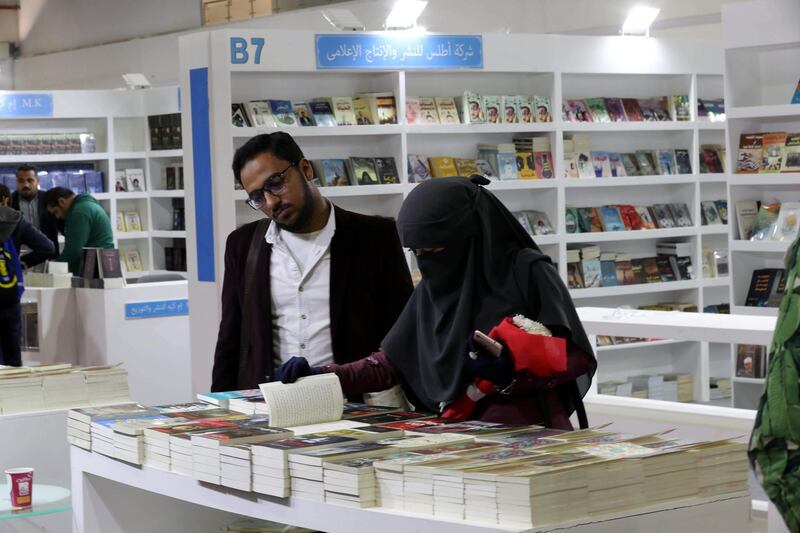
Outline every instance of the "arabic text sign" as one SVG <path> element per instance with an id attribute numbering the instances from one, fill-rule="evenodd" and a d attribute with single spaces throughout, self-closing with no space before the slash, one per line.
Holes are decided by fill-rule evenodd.
<path id="1" fill-rule="evenodd" d="M 6 118 L 11 117 L 51 117 L 53 114 L 53 104 L 52 95 L 47 93 L 8 93 L 0 91 L 0 117 Z"/>
<path id="2" fill-rule="evenodd" d="M 188 299 L 176 299 L 174 300 L 162 300 L 146 302 L 133 302 L 125 304 L 125 320 L 187 315 L 189 311 Z"/>
<path id="3" fill-rule="evenodd" d="M 316 39 L 316 60 L 318 69 L 483 69 L 482 37 L 478 35 L 397 35 L 357 34 L 353 35 L 331 34 L 317 34 Z"/>

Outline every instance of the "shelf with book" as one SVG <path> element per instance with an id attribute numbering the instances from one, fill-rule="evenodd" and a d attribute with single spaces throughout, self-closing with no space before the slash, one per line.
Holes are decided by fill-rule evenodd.
<path id="1" fill-rule="evenodd" d="M 597 346 L 595 350 L 598 353 L 613 353 L 622 352 L 622 355 L 628 356 L 625 352 L 639 350 L 646 350 L 657 347 L 683 343 L 690 343 L 694 341 L 664 339 L 663 340 L 659 340 L 636 342 L 601 346 Z"/>
<path id="2" fill-rule="evenodd" d="M 600 95 L 650 99 L 666 95 L 719 99 L 722 95 L 722 49 L 712 44 L 687 55 L 689 42 L 649 39 L 648 52 L 667 59 L 656 67 L 649 56 L 634 66 L 622 55 L 608 54 L 608 46 L 630 46 L 630 39 L 525 35 L 484 35 L 485 58 L 480 70 L 318 70 L 313 52 L 314 32 L 243 30 L 214 31 L 181 38 L 181 55 L 192 68 L 208 67 L 209 127 L 211 134 L 211 176 L 201 187 L 211 191 L 211 202 L 202 208 L 213 206 L 213 224 L 198 235 L 193 158 L 200 152 L 186 149 L 186 175 L 187 243 L 191 290 L 206 309 L 218 309 L 218 296 L 224 270 L 222 247 L 228 234 L 239 225 L 264 216 L 245 205 L 246 194 L 233 188 L 230 167 L 234 151 L 253 135 L 278 130 L 274 127 L 238 127 L 240 117 L 231 115 L 231 105 L 259 100 L 290 99 L 293 104 L 318 98 L 351 97 L 359 93 L 392 92 L 396 105 L 397 124 L 378 126 L 287 127 L 309 160 L 355 157 L 394 157 L 399 172 L 400 184 L 319 188 L 337 205 L 360 212 L 396 216 L 404 199 L 417 184 L 408 181 L 408 156 L 476 159 L 479 145 L 517 144 L 513 151 L 525 151 L 527 139 L 548 140 L 554 179 L 508 180 L 492 182 L 488 187 L 512 212 L 539 211 L 546 215 L 555 233 L 534 237 L 553 258 L 566 280 L 566 243 L 609 242 L 634 257 L 655 256 L 655 240 L 672 238 L 691 241 L 693 264 L 699 265 L 700 236 L 705 230 L 700 225 L 701 179 L 724 181 L 725 176 L 698 176 L 699 139 L 723 143 L 725 124 L 700 120 L 586 124 L 566 122 L 561 119 L 561 103 L 570 98 L 589 98 Z M 564 140 L 577 132 L 590 138 L 589 151 L 684 150 L 691 155 L 687 174 L 575 180 L 564 178 Z M 617 232 L 613 235 L 566 234 L 565 206 L 652 205 L 656 200 L 688 205 L 692 227 L 638 232 Z M 459 99 L 472 93 L 511 102 L 518 96 L 548 98 L 550 122 L 420 124 L 414 117 L 420 118 L 419 97 L 452 101 L 458 115 L 465 116 Z M 575 297 L 597 298 L 610 305 L 633 302 L 658 304 L 657 295 L 678 298 L 696 305 L 702 304 L 701 285 L 698 280 L 578 290 Z M 212 54 L 213 50 L 229 50 L 231 37 L 268 38 L 273 46 L 297 49 L 298 53 L 263 56 L 259 64 L 233 64 L 228 54 Z M 199 360 L 212 341 L 207 333 L 218 326 L 218 313 L 211 312 L 215 320 L 192 316 L 192 342 Z M 192 133 L 192 84 L 187 69 L 182 74 L 186 133 Z M 543 44 L 552 44 L 557 54 L 528 54 L 519 52 Z M 215 242 L 213 253 L 198 254 L 198 241 Z M 205 282 L 197 279 L 200 271 L 213 274 Z M 692 103 L 689 117 L 694 119 L 696 105 Z"/>
<path id="3" fill-rule="evenodd" d="M 601 132 L 643 132 L 686 131 L 690 132 L 697 128 L 694 122 L 686 121 L 659 121 L 657 122 L 618 122 L 598 123 L 564 122 L 561 129 L 566 133 Z"/>
<path id="4" fill-rule="evenodd" d="M 335 126 L 326 127 L 320 126 L 314 126 L 304 127 L 300 126 L 277 128 L 255 127 L 241 127 L 231 126 L 232 138 L 239 138 L 248 139 L 256 135 L 281 131 L 288 133 L 294 137 L 301 138 L 309 137 L 350 136 L 396 135 L 402 133 L 404 127 L 396 124 L 394 125 L 369 125 Z"/>
<path id="5" fill-rule="evenodd" d="M 613 242 L 639 240 L 692 237 L 696 235 L 697 231 L 696 227 L 688 227 L 684 228 L 659 229 L 647 230 L 615 231 L 584 233 L 573 233 L 564 235 L 563 240 L 567 243 L 584 243 Z"/>
<path id="6" fill-rule="evenodd" d="M 696 175 L 659 175 L 655 176 L 634 176 L 622 177 L 600 178 L 566 179 L 562 180 L 566 188 L 619 187 L 644 186 L 694 183 L 697 179 Z"/>
<path id="7" fill-rule="evenodd" d="M 93 162 L 101 161 L 109 159 L 109 153 L 105 152 L 96 152 L 92 153 L 76 153 L 54 154 L 30 154 L 8 155 L 0 155 L 0 164 L 5 165 L 9 165 L 20 164 L 24 162 L 32 164 L 41 163 Z"/>
<path id="8" fill-rule="evenodd" d="M 574 289 L 570 289 L 570 294 L 574 299 L 587 298 L 597 298 L 601 297 L 633 295 L 652 293 L 658 293 L 696 289 L 699 287 L 699 280 L 690 280 L 674 281 L 668 282 L 646 283 L 608 287 Z"/>

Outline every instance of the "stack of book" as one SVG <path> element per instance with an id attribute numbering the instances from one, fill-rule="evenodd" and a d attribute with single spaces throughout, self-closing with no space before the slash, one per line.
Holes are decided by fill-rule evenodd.
<path id="1" fill-rule="evenodd" d="M 104 405 L 128 401 L 127 373 L 124 369 L 109 367 L 74 367 L 70 364 L 53 364 L 33 367 L 0 368 L 0 416 L 42 410 L 62 409 L 90 405 Z"/>
<path id="2" fill-rule="evenodd" d="M 221 412 L 219 418 L 197 419 L 192 422 L 165 427 L 154 427 L 144 429 L 144 436 L 145 456 L 144 465 L 189 476 L 192 476 L 192 457 L 190 453 L 191 447 L 190 435 L 194 432 L 206 432 L 234 426 L 233 417 L 226 419 Z M 175 447 L 176 453 L 182 455 L 173 456 L 173 443 Z M 178 435 L 186 435 L 186 439 L 178 439 Z M 215 416 L 208 411 L 207 416 Z"/>
<path id="3" fill-rule="evenodd" d="M 152 409 L 136 403 L 124 403 L 100 407 L 92 407 L 72 409 L 68 412 L 67 439 L 70 444 L 88 450 L 92 450 L 92 423 L 105 419 L 121 417 L 131 417 L 149 415 L 153 413 Z"/>
<path id="4" fill-rule="evenodd" d="M 0 135 L 0 155 L 56 154 L 83 153 L 94 153 L 96 149 L 96 140 L 93 133 L 54 133 L 50 134 L 6 134 Z"/>
<path id="5" fill-rule="evenodd" d="M 250 421 L 237 421 L 236 427 L 224 428 L 215 431 L 190 434 L 193 465 L 193 477 L 198 480 L 220 485 L 222 476 L 221 459 L 221 451 L 231 446 L 252 443 L 258 443 L 281 439 L 293 435 L 290 430 L 268 427 L 268 419 L 262 418 L 261 421 L 254 419 Z M 229 475 L 228 479 L 240 480 L 249 487 L 245 490 L 250 490 L 250 478 L 244 479 Z M 227 474 L 235 474 L 229 470 Z M 242 454 L 236 454 L 240 459 Z"/>
<path id="6" fill-rule="evenodd" d="M 709 385 L 710 389 L 710 400 L 719 400 L 729 398 L 732 396 L 732 380 L 728 377 L 711 377 Z"/>
<path id="7" fill-rule="evenodd" d="M 694 398 L 693 375 L 685 373 L 669 373 L 665 374 L 629 376 L 625 381 L 609 380 L 598 383 L 598 392 L 601 394 L 659 400 L 666 401 L 692 402 Z"/>

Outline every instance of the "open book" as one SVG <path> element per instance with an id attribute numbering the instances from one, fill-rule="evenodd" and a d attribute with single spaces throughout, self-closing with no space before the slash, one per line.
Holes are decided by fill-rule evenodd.
<path id="1" fill-rule="evenodd" d="M 337 421 L 341 419 L 344 405 L 344 397 L 338 377 L 332 373 L 301 378 L 292 384 L 284 384 L 280 382 L 272 382 L 259 385 L 269 413 L 270 426 L 283 428 Z"/>

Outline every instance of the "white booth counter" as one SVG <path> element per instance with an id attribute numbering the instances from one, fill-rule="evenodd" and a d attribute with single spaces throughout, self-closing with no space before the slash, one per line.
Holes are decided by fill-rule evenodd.
<path id="1" fill-rule="evenodd" d="M 132 284 L 120 289 L 26 288 L 22 301 L 37 302 L 39 319 L 39 352 L 24 352 L 22 360 L 42 363 L 66 362 L 84 366 L 122 363 L 128 372 L 131 397 L 134 401 L 152 405 L 190 401 L 192 397 L 189 349 L 188 296 L 186 280 L 152 283 Z"/>

